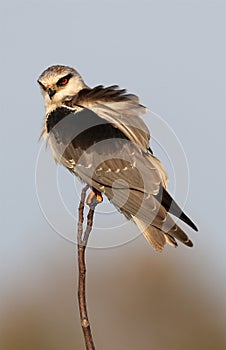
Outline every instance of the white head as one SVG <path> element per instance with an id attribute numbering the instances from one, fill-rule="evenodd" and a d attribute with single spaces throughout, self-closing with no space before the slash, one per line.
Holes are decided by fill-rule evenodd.
<path id="1" fill-rule="evenodd" d="M 50 67 L 43 72 L 38 79 L 38 82 L 40 86 L 42 94 L 44 98 L 46 111 L 48 113 L 60 106 L 61 106 L 65 98 L 76 95 L 80 90 L 87 87 L 79 73 L 74 69 L 70 67 L 66 66 L 59 65 L 55 65 Z"/>

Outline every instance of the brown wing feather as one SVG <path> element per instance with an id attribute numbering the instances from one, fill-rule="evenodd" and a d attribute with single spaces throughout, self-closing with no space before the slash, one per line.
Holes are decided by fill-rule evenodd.
<path id="1" fill-rule="evenodd" d="M 83 89 L 73 97 L 64 101 L 65 105 L 71 108 L 75 108 L 78 106 L 87 108 L 93 111 L 101 118 L 109 122 L 125 134 L 130 140 L 139 144 L 146 153 L 149 148 L 150 132 L 140 116 L 146 113 L 146 108 L 139 103 L 139 98 L 135 95 L 131 94 L 127 94 L 125 89 L 120 89 L 114 85 L 109 87 L 97 86 L 92 89 L 88 88 Z"/>
<path id="2" fill-rule="evenodd" d="M 133 94 L 127 94 L 125 89 L 120 89 L 117 85 L 113 85 L 108 87 L 104 87 L 100 85 L 93 88 L 87 88 L 80 90 L 68 103 L 67 101 L 67 105 L 72 107 L 76 105 L 84 105 L 86 106 L 90 104 L 101 102 L 124 102 L 126 101 L 139 103 L 139 100 L 137 96 Z"/>

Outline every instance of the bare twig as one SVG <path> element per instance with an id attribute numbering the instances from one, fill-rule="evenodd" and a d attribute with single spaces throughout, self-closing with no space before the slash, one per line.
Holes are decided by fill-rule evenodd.
<path id="1" fill-rule="evenodd" d="M 84 235 L 83 234 L 84 209 L 84 204 L 87 191 L 89 187 L 88 185 L 83 188 L 81 195 L 81 198 L 79 207 L 78 232 L 78 241 L 77 245 L 78 249 L 78 265 L 79 269 L 78 286 L 78 296 L 80 316 L 81 324 L 84 336 L 85 343 L 86 347 L 86 350 L 95 350 L 94 342 L 92 337 L 91 328 L 88 317 L 86 297 L 86 270 L 85 253 L 89 235 L 92 229 L 94 212 L 97 203 L 90 205 L 89 212 L 87 216 L 87 223 Z"/>

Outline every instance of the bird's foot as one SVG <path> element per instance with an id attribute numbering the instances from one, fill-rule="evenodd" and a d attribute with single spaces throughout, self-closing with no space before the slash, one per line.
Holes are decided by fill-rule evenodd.
<path id="1" fill-rule="evenodd" d="M 86 204 L 90 206 L 99 204 L 100 203 L 103 201 L 103 198 L 100 192 L 96 190 L 92 190 L 92 191 L 88 196 L 86 202 Z"/>

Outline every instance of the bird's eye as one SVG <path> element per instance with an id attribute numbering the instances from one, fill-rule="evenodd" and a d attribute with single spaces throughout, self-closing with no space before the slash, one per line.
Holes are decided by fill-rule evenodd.
<path id="1" fill-rule="evenodd" d="M 67 84 L 69 80 L 68 78 L 63 78 L 59 80 L 58 83 L 59 86 L 63 86 L 67 85 Z"/>
<path id="2" fill-rule="evenodd" d="M 69 74 L 59 79 L 57 83 L 57 86 L 61 87 L 67 85 L 69 81 L 72 76 L 72 74 Z"/>

